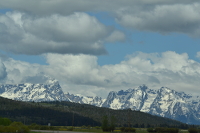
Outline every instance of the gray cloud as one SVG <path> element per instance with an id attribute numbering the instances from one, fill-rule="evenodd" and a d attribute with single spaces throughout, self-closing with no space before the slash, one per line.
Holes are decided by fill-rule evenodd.
<path id="1" fill-rule="evenodd" d="M 37 83 L 42 84 L 43 84 L 47 82 L 49 79 L 49 78 L 45 76 L 40 74 L 41 75 L 38 74 L 33 76 L 24 77 L 24 81 L 21 82 L 26 83 L 39 84 Z"/>
<path id="2" fill-rule="evenodd" d="M 16 2 L 12 0 L 2 1 L 1 2 L 0 8 L 9 8 L 11 9 L 29 13 L 38 16 L 43 16 L 43 19 L 34 20 L 29 24 L 37 25 L 42 22 L 46 20 L 45 17 L 53 14 L 70 15 L 75 12 L 107 12 L 115 17 L 117 22 L 122 25 L 129 28 L 156 32 L 165 33 L 175 32 L 179 32 L 187 34 L 194 36 L 200 36 L 200 30 L 199 28 L 200 24 L 199 20 L 200 16 L 200 5 L 199 0 L 169 0 L 165 1 L 161 0 L 142 0 L 138 1 L 128 0 L 120 1 L 122 0 L 109 1 L 105 0 L 101 1 L 87 0 L 81 1 L 83 0 L 68 0 L 52 1 L 54 0 L 46 1 L 45 0 L 35 1 L 19 0 Z M 51 27 L 51 23 L 54 22 L 50 20 L 49 23 L 42 24 L 40 28 L 45 29 L 45 27 L 52 30 L 58 27 Z M 56 32 L 58 36 L 53 37 L 55 39 L 64 40 L 68 38 L 63 37 L 60 31 L 53 30 L 55 34 Z M 35 26 L 32 28 L 28 25 L 28 29 L 35 33 L 38 31 L 34 31 Z M 52 37 L 51 34 L 41 34 L 46 38 Z M 49 31 L 43 30 L 47 33 Z M 41 31 L 37 34 L 40 35 Z M 59 24 L 60 17 L 58 21 Z M 56 17 L 56 15 L 53 16 Z"/>
<path id="3" fill-rule="evenodd" d="M 148 31 L 163 33 L 167 33 L 176 32 L 188 34 L 192 36 L 199 36 L 200 34 L 200 6 L 199 2 L 194 4 L 190 4 L 184 5 L 185 4 L 165 5 L 157 5 L 151 9 L 147 10 L 143 10 L 139 12 L 133 12 L 128 9 L 124 11 L 120 12 L 119 12 L 117 21 L 122 25 L 129 28 L 141 30 Z M 130 12 L 132 13 L 127 13 Z"/>
<path id="4" fill-rule="evenodd" d="M 0 80 L 4 80 L 7 76 L 6 68 L 2 62 L 0 60 Z"/>
<path id="5" fill-rule="evenodd" d="M 62 0 L 58 1 L 50 0 L 49 1 L 43 0 L 38 1 L 22 0 L 15 1 L 11 0 L 1 0 L 1 3 L 0 8 L 9 8 L 14 10 L 18 10 L 24 12 L 24 11 L 35 14 L 40 15 L 47 15 L 52 14 L 56 12 L 60 14 L 63 14 L 68 15 L 74 12 L 79 12 L 98 11 L 115 11 L 121 9 L 127 8 L 138 7 L 137 9 L 141 8 L 141 6 L 144 6 L 145 8 L 150 7 L 156 5 L 163 5 L 182 4 L 191 4 L 197 2 L 199 2 L 199 0 L 175 0 L 177 1 L 171 0 L 164 1 L 162 0 L 139 0 L 141 1 L 126 0 L 120 1 L 122 0 L 115 0 L 111 1 L 103 0 L 99 1 L 89 0 L 83 0 L 85 1 L 79 0 L 75 0 L 77 1 L 71 0 Z"/>
<path id="6" fill-rule="evenodd" d="M 126 40 L 124 39 L 126 38 L 124 33 L 119 31 L 114 31 L 111 35 L 106 38 L 106 41 L 111 42 L 122 41 Z"/>
<path id="7" fill-rule="evenodd" d="M 0 8 L 9 8 L 15 10 L 8 13 L 0 15 L 0 49 L 17 54 L 37 55 L 47 53 L 74 54 L 86 54 L 99 55 L 108 54 L 104 46 L 105 42 L 110 42 L 123 41 L 126 39 L 125 34 L 121 31 L 116 30 L 114 26 L 106 26 L 99 22 L 96 18 L 83 12 L 107 12 L 112 15 L 120 25 L 134 30 L 136 29 L 145 31 L 158 32 L 164 34 L 173 32 L 177 32 L 187 34 L 191 36 L 199 37 L 200 33 L 200 5 L 199 1 L 181 0 L 174 1 L 152 0 L 151 1 L 145 0 L 138 1 L 126 0 L 125 1 L 117 0 L 114 2 L 105 0 L 104 2 L 100 1 L 86 0 L 83 2 L 82 0 L 72 1 L 74 0 L 47 1 L 43 0 L 39 1 L 32 1 L 20 0 L 16 2 L 8 0 L 9 1 L 1 1 Z"/>
<path id="8" fill-rule="evenodd" d="M 84 13 L 75 13 L 72 15 L 67 16 L 55 15 L 51 15 L 50 17 L 40 18 L 32 20 L 33 19 L 24 20 L 24 30 L 38 37 L 38 38 L 42 38 L 46 40 L 51 40 L 57 42 L 79 42 L 77 43 L 84 42 L 94 42 L 98 40 L 102 39 L 106 37 L 111 33 L 113 29 L 111 27 L 107 27 L 102 24 L 95 18 L 88 15 Z"/>
<path id="9" fill-rule="evenodd" d="M 36 55 L 46 53 L 74 54 L 78 54 L 82 53 L 84 54 L 101 55 L 107 53 L 103 45 L 109 36 L 114 36 L 110 40 L 115 41 L 121 40 L 124 38 L 124 34 L 118 31 L 114 30 L 114 28 L 106 26 L 99 22 L 96 18 L 89 15 L 85 13 L 75 13 L 71 15 L 67 16 L 58 15 L 58 14 L 48 16 L 43 18 L 39 17 L 29 16 L 28 14 L 19 12 L 9 12 L 4 15 L 0 15 L 0 29 L 1 27 L 0 35 L 1 33 L 0 40 L 1 40 L 0 44 L 0 48 L 5 51 L 12 52 L 18 54 Z M 117 35 L 119 37 L 114 37 Z"/>
<path id="10" fill-rule="evenodd" d="M 149 76 L 148 79 L 149 77 L 148 81 L 151 82 L 153 83 L 151 84 L 155 83 L 160 84 L 160 82 L 157 78 L 153 76 Z"/>

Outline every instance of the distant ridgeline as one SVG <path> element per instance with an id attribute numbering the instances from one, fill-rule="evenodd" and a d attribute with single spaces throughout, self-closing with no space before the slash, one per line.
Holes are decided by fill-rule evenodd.
<path id="1" fill-rule="evenodd" d="M 153 127 L 162 126 L 187 128 L 189 125 L 177 121 L 166 118 L 155 116 L 145 113 L 138 111 L 133 111 L 129 109 L 123 110 L 113 110 L 108 108 L 92 106 L 92 105 L 74 103 L 65 101 L 61 102 L 57 101 L 49 102 L 28 102 L 16 101 L 0 97 L 0 116 L 9 118 L 13 121 L 20 121 L 26 124 L 36 123 L 42 125 L 46 125 L 50 123 L 55 126 L 81 126 L 85 125 L 96 126 L 100 126 L 103 118 L 106 114 L 108 117 L 113 116 L 116 118 L 116 126 L 127 126 L 129 122 L 130 126 L 138 127 Z"/>
<path id="2" fill-rule="evenodd" d="M 200 97 L 196 97 L 186 94 L 183 92 L 177 92 L 166 87 L 162 87 L 157 90 L 153 90 L 144 85 L 137 87 L 133 89 L 123 90 L 117 92 L 112 90 L 108 95 L 106 99 L 97 96 L 95 97 L 84 96 L 79 94 L 74 94 L 64 93 L 58 81 L 54 79 L 49 79 L 47 84 L 32 84 L 28 83 L 11 85 L 10 84 L 2 85 L 0 87 L 0 96 L 15 100 L 22 101 L 33 101 L 37 102 L 50 101 L 69 101 L 75 103 L 87 104 L 94 105 L 98 107 L 104 107 L 118 110 L 129 109 L 143 112 L 180 121 L 184 123 L 193 124 L 200 124 L 200 114 L 199 116 L 200 108 Z M 96 118 L 95 120 L 99 122 Z"/>
<path id="3" fill-rule="evenodd" d="M 0 97 L 0 115 L 1 117 L 5 117 L 10 119 L 13 121 L 20 121 L 25 124 L 29 124 L 36 123 L 42 125 L 47 125 L 48 123 L 52 123 L 50 124 L 56 126 L 61 125 L 65 126 L 67 125 L 71 126 L 73 121 L 73 125 L 76 126 L 88 125 L 92 125 L 92 124 L 100 126 L 100 123 L 96 121 L 95 121 L 91 118 L 82 116 L 76 113 L 74 113 L 71 111 L 63 111 L 59 109 L 55 106 L 57 106 L 56 104 L 51 107 L 52 106 L 47 106 L 48 104 L 39 103 L 29 102 L 25 102 L 12 100 Z"/>

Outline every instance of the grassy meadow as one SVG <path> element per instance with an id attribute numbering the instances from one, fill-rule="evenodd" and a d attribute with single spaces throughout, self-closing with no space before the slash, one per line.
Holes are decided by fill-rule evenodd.
<path id="1" fill-rule="evenodd" d="M 86 132 L 101 133 L 111 133 L 109 132 L 103 132 L 101 128 L 99 127 L 92 127 L 88 128 L 78 127 L 73 127 L 73 131 L 72 129 L 71 131 L 72 127 L 63 126 L 59 126 L 54 128 L 56 129 L 54 130 L 49 130 L 52 131 L 66 131 L 81 132 Z M 134 133 L 148 133 L 147 128 L 136 128 L 136 132 Z M 180 133 L 189 133 L 188 130 L 184 130 L 180 129 L 179 132 Z M 117 127 L 114 131 L 116 133 L 121 133 L 120 128 Z M 30 131 L 30 133 L 38 133 L 36 132 Z M 37 132 L 40 133 L 42 132 Z"/>

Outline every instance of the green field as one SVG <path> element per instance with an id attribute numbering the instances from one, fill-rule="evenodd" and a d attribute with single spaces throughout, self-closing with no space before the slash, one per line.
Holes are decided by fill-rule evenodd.
<path id="1" fill-rule="evenodd" d="M 109 132 L 103 132 L 102 129 L 92 128 L 88 129 L 79 127 L 74 127 L 73 132 L 86 132 L 101 133 L 111 133 Z M 146 128 L 136 128 L 136 133 L 148 133 Z M 58 129 L 61 129 L 58 131 L 67 131 L 67 127 L 58 127 Z M 118 128 L 115 128 L 117 129 L 113 131 L 116 133 L 121 133 L 120 129 Z M 190 133 L 186 130 L 180 130 L 179 133 Z M 38 133 L 36 132 L 32 132 L 32 131 L 29 133 Z M 54 131 L 56 130 L 52 130 L 52 132 Z M 37 132 L 40 133 L 42 132 Z"/>

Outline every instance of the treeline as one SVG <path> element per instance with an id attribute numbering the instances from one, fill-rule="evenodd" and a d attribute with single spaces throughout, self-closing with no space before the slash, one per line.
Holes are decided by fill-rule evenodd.
<path id="1" fill-rule="evenodd" d="M 119 127 L 128 127 L 129 125 L 132 127 L 140 128 L 159 127 L 175 127 L 179 128 L 186 129 L 189 127 L 188 125 L 175 120 L 170 119 L 157 116 L 150 115 L 150 114 L 138 111 L 134 111 L 129 109 L 119 110 L 113 110 L 108 108 L 92 106 L 93 105 L 74 103 L 65 101 L 61 102 L 57 101 L 52 101 L 54 102 L 44 102 L 40 103 L 58 110 L 68 111 L 73 112 L 80 115 L 91 118 L 101 123 L 104 116 L 108 116 L 108 120 L 110 121 L 112 115 L 113 116 L 116 118 L 116 126 Z"/>
<path id="2" fill-rule="evenodd" d="M 7 117 L 14 121 L 20 121 L 24 123 L 25 124 L 37 123 L 41 125 L 45 125 L 49 123 L 50 123 L 55 126 L 63 125 L 68 126 L 74 125 L 75 126 L 81 126 L 85 124 L 88 125 L 92 125 L 92 124 L 96 125 L 100 125 L 101 124 L 97 122 L 92 119 L 87 117 L 81 116 L 78 114 L 73 113 L 69 112 L 64 112 L 51 109 L 47 108 L 39 107 L 36 107 L 32 108 L 27 108 L 8 110 L 1 110 L 0 113 L 1 116 Z"/>
<path id="3" fill-rule="evenodd" d="M 161 127 L 174 127 L 187 129 L 189 125 L 171 119 L 155 116 L 145 113 L 138 111 L 134 111 L 129 109 L 121 110 L 113 110 L 108 108 L 92 106 L 92 105 L 74 103 L 65 101 L 59 102 L 60 101 L 48 102 L 26 102 L 16 101 L 0 97 L 0 116 L 9 118 L 13 121 L 20 121 L 23 123 L 28 125 L 32 123 L 36 123 L 40 125 L 46 125 L 50 123 L 55 126 L 80 126 L 84 125 L 97 126 L 101 126 L 102 121 L 104 116 L 108 116 L 108 121 L 110 121 L 112 115 L 116 120 L 116 127 L 127 127 L 129 126 L 138 128 Z"/>
<path id="4" fill-rule="evenodd" d="M 49 123 L 51 123 L 51 125 L 56 126 L 62 125 L 65 126 L 71 126 L 94 125 L 100 126 L 102 124 L 101 123 L 96 121 L 91 118 L 86 117 L 79 114 L 68 111 L 64 111 L 55 109 L 51 107 L 46 107 L 44 104 L 40 103 L 36 103 L 30 102 L 32 103 L 26 102 L 16 101 L 0 97 L 0 116 L 9 118 L 10 119 L 13 121 L 19 121 L 27 125 L 29 125 L 33 123 L 36 123 L 40 125 L 46 125 Z"/>

